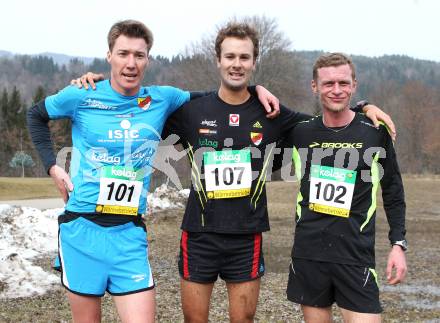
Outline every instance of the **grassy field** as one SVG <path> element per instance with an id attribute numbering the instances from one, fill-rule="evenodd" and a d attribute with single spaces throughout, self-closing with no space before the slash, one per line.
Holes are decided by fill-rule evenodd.
<path id="1" fill-rule="evenodd" d="M 59 197 L 60 195 L 55 187 L 51 178 L 26 178 L 4 177 L 0 177 L 0 200 L 18 200 L 23 199 L 44 198 Z"/>
<path id="2" fill-rule="evenodd" d="M 387 256 L 390 249 L 387 237 L 388 225 L 380 202 L 378 208 L 376 227 L 376 250 L 377 268 L 381 289 L 381 299 L 384 309 L 383 322 L 440 322 L 440 205 L 440 178 L 404 176 L 407 205 L 407 237 L 411 247 L 407 253 L 408 273 L 406 281 L 399 286 L 388 286 L 385 279 L 385 271 Z M 298 306 L 287 301 L 285 295 L 288 268 L 294 231 L 293 212 L 297 187 L 296 183 L 275 182 L 267 184 L 271 231 L 264 234 L 264 250 L 266 265 L 266 273 L 263 279 L 256 318 L 256 322 L 301 322 L 302 317 Z M 157 322 L 184 322 L 180 309 L 179 282 L 177 267 L 177 258 L 180 234 L 179 228 L 183 210 L 170 210 L 156 214 L 148 219 L 147 225 L 149 231 L 150 259 L 155 277 L 157 297 Z M 46 294 L 34 297 L 0 300 L 0 322 L 63 322 L 70 321 L 69 309 L 61 288 L 58 288 Z M 219 282 L 215 288 L 211 305 L 210 322 L 227 322 L 227 296 L 223 282 Z M 110 298 L 106 296 L 103 302 L 103 322 L 118 322 L 115 309 Z M 51 257 L 37 260 L 49 271 Z M 336 322 L 341 322 L 339 311 L 335 308 Z"/>

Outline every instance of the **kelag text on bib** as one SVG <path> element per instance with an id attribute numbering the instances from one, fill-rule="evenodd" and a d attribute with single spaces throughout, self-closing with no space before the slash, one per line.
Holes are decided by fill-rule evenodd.
<path id="1" fill-rule="evenodd" d="M 356 178 L 356 171 L 318 165 L 311 165 L 310 180 L 309 209 L 313 210 L 313 211 L 341 217 L 349 217 Z"/>
<path id="2" fill-rule="evenodd" d="M 214 151 L 203 153 L 205 181 L 207 194 L 208 198 L 220 199 L 221 198 L 233 198 L 249 196 L 252 182 L 251 154 L 249 150 L 225 150 L 223 151 Z"/>

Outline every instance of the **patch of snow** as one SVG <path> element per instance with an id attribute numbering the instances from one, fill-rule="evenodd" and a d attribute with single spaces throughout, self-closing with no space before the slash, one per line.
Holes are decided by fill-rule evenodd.
<path id="1" fill-rule="evenodd" d="M 60 281 L 59 277 L 52 273 L 46 272 L 40 267 L 32 264 L 33 259 L 49 254 L 56 256 L 58 227 L 57 218 L 63 212 L 62 208 L 41 211 L 35 208 L 10 206 L 5 204 L 0 204 L 0 298 L 11 298 L 32 296 L 45 293 Z M 182 208 L 190 190 L 181 190 L 171 189 L 164 184 L 156 189 L 153 193 L 148 195 L 148 204 L 153 210 L 161 210 L 171 208 Z"/>
<path id="2" fill-rule="evenodd" d="M 55 254 L 57 246 L 57 232 L 58 228 L 57 219 L 58 214 L 62 212 L 62 209 L 55 209 L 43 211 L 34 208 L 24 207 L 11 207 L 4 208 L 1 214 L 0 239 L 0 298 L 6 297 L 11 298 L 36 295 L 43 293 L 59 280 L 57 276 L 51 273 L 44 272 L 42 268 L 37 266 L 32 265 L 31 259 L 46 254 L 51 253 Z"/>
<path id="3" fill-rule="evenodd" d="M 4 212 L 10 208 L 11 208 L 11 206 L 7 204 L 0 204 L 0 215 Z"/>
<path id="4" fill-rule="evenodd" d="M 157 210 L 171 209 L 176 208 L 180 208 L 184 207 L 185 202 L 189 195 L 189 189 L 178 190 L 169 187 L 165 184 L 160 185 L 162 186 L 157 187 L 153 193 L 149 193 L 147 197 L 147 203 L 149 207 L 153 212 Z"/>

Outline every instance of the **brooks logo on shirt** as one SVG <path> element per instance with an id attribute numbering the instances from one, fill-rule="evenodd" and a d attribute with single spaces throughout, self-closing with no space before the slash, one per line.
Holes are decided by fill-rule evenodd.
<path id="1" fill-rule="evenodd" d="M 363 147 L 363 143 L 357 143 L 337 142 L 324 142 L 320 143 L 314 142 L 308 146 L 311 148 L 319 147 L 322 148 L 361 148 Z"/>

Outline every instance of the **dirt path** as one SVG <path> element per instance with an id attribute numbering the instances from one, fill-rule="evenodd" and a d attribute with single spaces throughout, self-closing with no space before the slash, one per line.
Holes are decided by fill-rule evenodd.
<path id="1" fill-rule="evenodd" d="M 16 206 L 20 206 L 33 207 L 41 210 L 45 209 L 56 208 L 60 208 L 64 207 L 64 203 L 62 199 L 60 198 L 48 198 L 46 199 L 37 199 L 15 200 L 11 200 L 1 201 L 0 199 L 0 204 L 6 204 Z"/>

